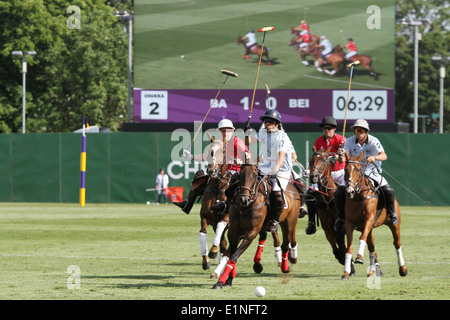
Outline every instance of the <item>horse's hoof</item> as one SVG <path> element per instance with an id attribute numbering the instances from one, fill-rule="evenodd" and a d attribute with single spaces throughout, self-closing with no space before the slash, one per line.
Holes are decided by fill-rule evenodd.
<path id="1" fill-rule="evenodd" d="M 341 280 L 349 280 L 349 276 L 346 272 L 343 276 L 342 274 Z"/>
<path id="2" fill-rule="evenodd" d="M 255 262 L 253 266 L 253 268 L 254 272 L 259 274 L 260 273 L 263 271 L 263 267 L 261 263 Z"/>
<path id="3" fill-rule="evenodd" d="M 282 273 L 290 273 L 291 269 L 292 268 L 288 267 L 287 270 L 282 270 Z"/>
<path id="4" fill-rule="evenodd" d="M 217 274 L 218 273 L 213 272 L 215 273 L 213 273 L 210 275 L 210 279 L 218 279 L 219 278 Z"/>
<path id="5" fill-rule="evenodd" d="M 224 285 L 225 286 L 230 287 L 232 286 L 232 282 L 234 278 L 228 277 Z"/>
<path id="6" fill-rule="evenodd" d="M 362 258 L 359 254 L 355 259 L 355 263 L 358 264 L 362 264 L 364 263 L 363 258 L 363 256 Z"/>
<path id="7" fill-rule="evenodd" d="M 289 258 L 288 259 L 291 264 L 296 264 L 297 262 L 297 258 L 293 258 L 289 256 Z"/>
<path id="8" fill-rule="evenodd" d="M 208 254 L 208 257 L 211 259 L 215 259 L 217 257 L 218 253 L 218 248 L 217 246 L 213 246 L 210 250 Z"/>
<path id="9" fill-rule="evenodd" d="M 209 261 L 207 262 L 203 262 L 202 265 L 203 270 L 209 270 L 211 267 L 211 262 Z"/>
<path id="10" fill-rule="evenodd" d="M 222 289 L 223 285 L 222 281 L 219 281 L 215 283 L 211 289 Z"/>
<path id="11" fill-rule="evenodd" d="M 405 276 L 408 274 L 408 270 L 407 270 L 406 266 L 403 266 L 399 268 L 399 272 L 400 276 L 404 277 Z"/>

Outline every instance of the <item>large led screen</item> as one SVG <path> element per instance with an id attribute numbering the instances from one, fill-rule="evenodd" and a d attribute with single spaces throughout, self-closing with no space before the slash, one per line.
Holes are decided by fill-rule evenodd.
<path id="1" fill-rule="evenodd" d="M 252 107 L 254 120 L 269 109 L 275 109 L 282 113 L 282 122 L 320 122 L 324 116 L 332 115 L 342 123 L 347 105 L 347 120 L 362 118 L 375 122 L 394 122 L 394 31 L 395 5 L 394 0 L 367 1 L 363 0 L 304 0 L 300 1 L 286 0 L 245 1 L 201 0 L 197 1 L 165 0 L 141 0 L 135 2 L 134 40 L 134 122 L 160 122 L 183 123 L 203 120 L 209 109 L 205 122 L 216 122 L 225 117 L 235 122 L 245 122 Z M 267 49 L 267 55 L 263 55 L 258 69 L 259 55 L 246 51 L 246 46 L 238 41 L 253 29 L 257 43 Z M 356 47 L 360 63 L 352 68 L 345 68 L 350 61 L 344 59 L 349 50 L 340 51 L 338 47 L 346 47 L 350 38 Z M 324 59 L 332 62 L 318 66 L 324 37 L 329 40 L 333 49 L 332 56 Z M 309 25 L 309 46 L 301 25 L 303 20 Z M 221 72 L 222 68 L 237 73 L 239 77 L 228 77 Z M 275 27 L 272 31 L 257 32 L 267 26 Z M 308 51 L 299 53 L 301 42 Z"/>

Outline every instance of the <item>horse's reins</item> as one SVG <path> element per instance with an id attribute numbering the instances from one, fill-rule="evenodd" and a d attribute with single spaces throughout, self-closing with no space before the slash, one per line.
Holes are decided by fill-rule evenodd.
<path id="1" fill-rule="evenodd" d="M 258 193 L 261 194 L 257 197 L 254 196 L 257 195 L 261 185 L 262 183 L 267 194 L 267 186 L 264 178 L 261 178 L 261 176 L 257 175 L 255 181 L 252 186 L 252 188 L 251 188 L 244 186 L 238 186 L 238 187 L 235 192 L 239 194 L 239 196 L 244 197 L 249 197 L 250 201 L 250 203 L 249 207 L 247 207 L 245 211 L 258 209 L 263 206 L 266 205 L 267 199 L 259 205 L 256 207 L 251 207 L 251 203 L 252 204 L 260 197 L 264 195 L 263 193 Z M 250 194 L 241 194 L 241 189 L 248 190 Z"/>
<path id="2" fill-rule="evenodd" d="M 334 188 L 330 188 L 327 186 L 325 184 L 322 178 L 327 166 L 328 166 L 330 157 L 324 153 L 319 153 L 317 152 L 312 155 L 312 157 L 316 156 L 314 155 L 327 156 L 327 160 L 323 162 L 323 168 L 320 168 L 316 166 L 312 166 L 311 168 L 313 169 L 317 169 L 317 170 L 319 174 L 319 181 L 320 183 L 325 189 L 330 190 L 337 190 Z M 331 174 L 325 182 L 328 182 L 331 178 Z"/>
<path id="3" fill-rule="evenodd" d="M 324 193 L 309 186 L 298 182 L 294 180 L 287 178 L 279 176 L 279 177 L 276 178 L 282 178 L 294 183 L 301 185 L 313 190 L 323 194 L 325 195 L 329 195 L 325 193 Z"/>
<path id="4" fill-rule="evenodd" d="M 369 181 L 369 186 L 364 186 L 363 187 L 362 182 L 365 177 L 364 172 L 365 168 L 367 165 L 363 167 L 359 161 L 351 160 L 347 160 L 347 163 L 352 163 L 356 164 L 360 166 L 359 170 L 359 178 L 357 182 L 352 184 L 349 180 L 348 185 L 349 185 L 354 188 L 356 193 L 359 194 L 364 191 L 363 188 L 365 188 L 369 190 L 372 190 L 375 194 L 367 197 L 364 197 L 360 200 L 365 200 L 371 198 L 378 197 L 378 193 L 377 195 L 376 191 L 379 187 L 375 188 L 377 189 L 373 189 L 370 187 L 370 183 Z"/>

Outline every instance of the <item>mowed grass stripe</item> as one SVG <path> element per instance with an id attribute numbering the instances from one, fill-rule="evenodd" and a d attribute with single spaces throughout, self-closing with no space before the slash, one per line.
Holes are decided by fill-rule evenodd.
<path id="1" fill-rule="evenodd" d="M 265 22 L 270 24 L 270 20 L 267 19 L 268 15 L 275 12 L 285 12 L 298 17 L 292 22 L 297 25 L 300 21 L 299 14 L 302 10 L 304 4 L 300 5 L 292 1 L 260 1 L 256 4 L 242 3 L 228 3 L 224 5 L 223 0 L 217 3 L 204 6 L 197 5 L 191 6 L 186 6 L 183 10 L 167 11 L 163 13 L 152 13 L 142 14 L 138 6 L 136 10 L 136 34 L 154 30 L 163 30 L 173 28 L 184 28 L 199 24 L 209 23 L 220 25 L 222 20 L 227 20 L 234 17 L 240 21 L 240 27 L 245 30 L 248 16 L 249 28 L 257 28 L 252 26 L 256 21 L 260 21 L 264 18 Z M 217 27 L 212 30 L 219 34 L 221 33 L 221 29 Z M 319 3 L 333 3 L 334 0 L 322 1 Z M 311 4 L 319 2 L 310 1 Z"/>

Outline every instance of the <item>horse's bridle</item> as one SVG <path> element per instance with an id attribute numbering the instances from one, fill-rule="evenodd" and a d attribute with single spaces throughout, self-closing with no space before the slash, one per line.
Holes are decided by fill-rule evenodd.
<path id="1" fill-rule="evenodd" d="M 327 187 L 327 183 L 329 179 L 332 179 L 330 174 L 327 180 L 323 180 L 325 170 L 329 164 L 330 160 L 330 157 L 325 153 L 321 153 L 317 152 L 312 155 L 312 157 L 316 156 L 320 156 L 321 157 L 326 156 L 327 158 L 323 163 L 322 169 L 317 166 L 310 166 L 311 170 L 310 171 L 310 176 L 314 170 L 318 171 L 317 172 L 318 184 L 322 185 L 325 189 L 332 189 Z"/>
<path id="2" fill-rule="evenodd" d="M 359 194 L 366 190 L 365 189 L 374 191 L 375 192 L 370 186 L 370 183 L 368 183 L 369 186 L 363 186 L 363 180 L 365 177 L 364 172 L 365 168 L 363 167 L 359 161 L 351 160 L 347 160 L 347 164 L 345 165 L 352 164 L 356 164 L 360 167 L 358 169 L 353 167 L 351 172 L 352 174 L 354 170 L 359 172 L 359 177 L 356 183 L 353 183 L 349 181 L 346 181 L 346 189 L 353 188 L 354 192 L 354 195 Z M 372 197 L 373 196 L 371 196 L 363 198 L 364 199 Z M 349 197 L 347 193 L 347 198 Z"/>
<path id="3" fill-rule="evenodd" d="M 267 180 L 266 177 L 261 177 L 258 170 L 254 181 L 251 187 L 243 186 L 238 186 L 238 188 L 236 188 L 235 195 L 237 194 L 241 197 L 247 197 L 249 198 L 249 202 L 247 208 L 247 209 L 251 207 L 254 202 L 260 197 L 268 194 Z M 258 192 L 262 183 L 265 191 L 262 193 Z M 263 202 L 260 205 L 255 208 L 251 208 L 254 209 L 258 209 L 267 203 Z M 244 194 L 241 192 L 246 190 L 250 192 L 248 194 Z"/>

